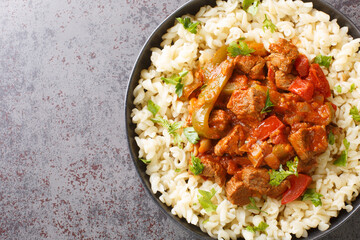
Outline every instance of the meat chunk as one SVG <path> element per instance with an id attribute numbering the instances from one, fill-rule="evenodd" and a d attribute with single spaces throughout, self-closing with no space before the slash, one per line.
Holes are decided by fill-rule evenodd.
<path id="1" fill-rule="evenodd" d="M 242 155 L 243 153 L 240 149 L 240 148 L 244 143 L 246 139 L 246 137 L 241 125 L 236 125 L 229 133 L 216 144 L 214 151 L 217 156 L 221 156 L 225 154 L 226 153 L 232 156 L 237 155 Z"/>
<path id="2" fill-rule="evenodd" d="M 325 126 L 314 126 L 307 128 L 301 128 L 297 131 L 289 136 L 289 140 L 297 154 L 300 159 L 298 167 L 300 172 L 306 172 L 312 168 L 316 163 L 314 157 L 326 151 L 328 144 L 327 136 Z"/>
<path id="3" fill-rule="evenodd" d="M 267 192 L 271 189 L 271 185 L 269 184 L 270 178 L 270 176 L 267 169 L 263 168 L 245 167 L 242 171 L 242 178 L 244 183 L 246 187 L 250 189 L 251 191 L 259 193 L 261 195 L 267 194 Z"/>
<path id="4" fill-rule="evenodd" d="M 294 63 L 299 54 L 299 53 L 295 45 L 291 44 L 291 43 L 284 39 L 279 39 L 278 43 L 274 44 L 270 44 L 269 48 L 271 53 L 266 59 L 269 63 L 271 65 L 283 72 L 285 73 L 289 73 L 291 72 L 293 67 L 293 63 Z"/>
<path id="5" fill-rule="evenodd" d="M 209 127 L 212 128 L 217 128 L 215 129 L 219 132 L 226 132 L 229 129 L 231 118 L 224 110 L 217 109 L 219 110 L 213 110 L 210 115 L 209 120 Z M 227 133 L 223 134 L 225 135 Z"/>
<path id="6" fill-rule="evenodd" d="M 226 188 L 225 188 L 227 199 L 233 204 L 241 206 L 250 203 L 249 197 L 253 196 L 251 190 L 247 187 L 245 185 L 235 174 L 226 184 Z"/>
<path id="7" fill-rule="evenodd" d="M 281 182 L 280 185 L 276 186 L 272 186 L 270 190 L 267 192 L 267 196 L 274 198 L 277 198 L 281 196 L 287 189 L 291 187 L 290 181 L 289 180 L 285 180 Z"/>
<path id="8" fill-rule="evenodd" d="M 248 149 L 248 157 L 249 159 L 252 163 L 254 167 L 258 167 L 262 165 L 263 160 L 267 155 L 271 153 L 272 149 L 272 147 L 269 143 L 265 142 L 259 143 L 261 142 L 254 142 Z"/>
<path id="9" fill-rule="evenodd" d="M 219 161 L 221 159 L 215 158 L 211 155 L 203 155 L 201 156 L 200 157 L 201 161 L 204 166 L 203 172 L 201 174 L 202 176 L 207 177 L 214 179 L 216 183 L 220 186 L 224 186 L 225 184 L 226 178 L 226 174 L 227 174 L 226 170 L 221 164 Z"/>
<path id="10" fill-rule="evenodd" d="M 246 123 L 250 125 L 256 125 L 264 118 L 265 114 L 262 114 L 261 111 L 265 106 L 266 94 L 266 90 L 263 89 L 262 86 L 256 85 L 246 90 L 236 90 L 232 95 L 228 103 L 227 107 L 236 115 L 238 119 L 242 119 Z"/>
<path id="11" fill-rule="evenodd" d="M 286 73 L 280 70 L 275 72 L 275 83 L 277 88 L 284 90 L 288 90 L 290 86 L 292 83 L 296 78 L 295 76 L 289 73 Z"/>
<path id="12" fill-rule="evenodd" d="M 236 67 L 242 72 L 246 74 L 248 74 L 251 79 L 261 79 L 261 80 L 265 79 L 264 68 L 266 61 L 262 57 L 258 56 L 251 55 L 249 56 L 244 56 L 240 55 L 235 58 Z"/>

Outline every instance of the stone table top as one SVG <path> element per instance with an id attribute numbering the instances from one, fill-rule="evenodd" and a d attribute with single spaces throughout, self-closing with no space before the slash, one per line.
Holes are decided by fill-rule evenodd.
<path id="1" fill-rule="evenodd" d="M 124 118 L 124 100 L 129 75 L 135 60 L 144 42 L 157 25 L 186 0 L 61 0 L 55 1 L 3 0 L 0 5 L 0 155 L 0 239 L 193 239 L 193 237 L 163 214 L 145 191 L 131 161 L 126 140 Z M 326 239 L 360 239 L 360 229 L 354 227 L 360 225 L 360 212 L 332 234 Z M 360 8 L 358 0 L 326 0 L 344 13 L 360 28 Z"/>

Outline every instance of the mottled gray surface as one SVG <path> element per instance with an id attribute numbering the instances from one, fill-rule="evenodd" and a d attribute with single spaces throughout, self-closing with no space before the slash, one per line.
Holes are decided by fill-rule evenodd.
<path id="1" fill-rule="evenodd" d="M 0 4 L 0 156 L 0 239 L 192 239 L 191 235 L 175 224 L 161 212 L 145 192 L 132 164 L 126 144 L 124 120 L 124 100 L 128 77 L 139 50 L 155 27 L 168 15 L 187 0 L 66 0 L 2 0 Z M 360 239 L 360 229 L 354 227 L 360 224 L 360 212 L 337 231 L 331 234 L 327 239 Z M 360 8 L 358 0 L 327 0 L 349 16 L 360 28 Z"/>

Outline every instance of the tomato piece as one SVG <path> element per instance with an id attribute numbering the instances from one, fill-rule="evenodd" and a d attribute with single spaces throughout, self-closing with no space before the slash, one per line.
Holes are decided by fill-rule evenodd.
<path id="1" fill-rule="evenodd" d="M 290 182 L 291 186 L 283 195 L 281 202 L 282 205 L 286 204 L 295 200 L 303 194 L 312 181 L 312 179 L 310 176 L 303 174 L 298 174 L 298 176 L 292 175 L 291 175 L 287 178 Z"/>
<path id="2" fill-rule="evenodd" d="M 260 140 L 264 140 L 269 137 L 271 133 L 278 129 L 285 127 L 285 125 L 274 115 L 266 119 L 262 122 L 260 124 L 254 131 L 253 134 L 254 137 Z"/>
<path id="3" fill-rule="evenodd" d="M 298 58 L 295 60 L 294 65 L 297 72 L 299 73 L 300 77 L 307 77 L 309 73 L 310 66 L 308 58 L 304 55 L 303 54 L 299 54 Z"/>
<path id="4" fill-rule="evenodd" d="M 280 128 L 282 129 L 278 129 L 271 133 L 270 138 L 272 143 L 276 145 L 279 144 L 289 143 L 288 142 L 288 137 L 285 133 L 285 128 Z"/>
<path id="5" fill-rule="evenodd" d="M 299 77 L 297 77 L 292 83 L 289 88 L 289 92 L 290 91 L 295 94 L 296 94 L 303 98 L 304 100 L 309 101 L 312 99 L 314 92 L 314 87 L 313 83 L 307 80 L 304 80 Z"/>
<path id="6" fill-rule="evenodd" d="M 268 69 L 267 80 L 268 78 L 268 87 L 271 89 L 276 90 L 275 77 L 275 72 L 273 68 L 273 67 L 270 66 Z"/>
<path id="7" fill-rule="evenodd" d="M 319 65 L 320 64 L 311 64 L 308 77 L 306 79 L 313 83 L 316 90 L 322 94 L 326 98 L 330 97 L 331 96 L 331 92 L 329 84 L 324 73 Z"/>

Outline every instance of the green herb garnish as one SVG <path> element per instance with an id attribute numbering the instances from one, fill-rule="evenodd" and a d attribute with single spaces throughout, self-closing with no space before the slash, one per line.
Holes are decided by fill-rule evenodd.
<path id="1" fill-rule="evenodd" d="M 318 193 L 313 189 L 307 189 L 305 193 L 302 198 L 303 201 L 308 200 L 309 200 L 313 203 L 315 207 L 323 205 L 322 204 L 321 196 L 322 197 L 324 196 Z"/>
<path id="2" fill-rule="evenodd" d="M 198 195 L 197 198 L 198 196 L 198 200 L 203 209 L 205 209 L 206 212 L 210 213 L 214 211 L 216 211 L 217 207 L 217 205 L 216 205 L 211 202 L 211 198 L 217 193 L 213 187 L 210 192 L 203 190 L 199 190 L 199 192 L 201 195 L 202 196 Z"/>
<path id="3" fill-rule="evenodd" d="M 328 142 L 331 146 L 332 145 L 335 143 L 335 137 L 333 133 L 331 132 L 329 132 L 328 137 Z"/>
<path id="4" fill-rule="evenodd" d="M 156 104 L 151 100 L 149 100 L 147 106 L 148 109 L 153 115 L 155 117 L 157 113 L 160 109 L 160 106 Z"/>
<path id="5" fill-rule="evenodd" d="M 261 222 L 257 227 L 255 226 L 247 226 L 246 229 L 247 230 L 253 233 L 258 232 L 262 233 L 260 232 L 262 232 L 266 234 L 267 234 L 266 232 L 266 228 L 270 226 L 267 223 L 263 222 Z"/>
<path id="6" fill-rule="evenodd" d="M 337 93 L 341 93 L 342 92 L 342 88 L 341 85 L 337 85 L 333 88 L 335 89 Z"/>
<path id="7" fill-rule="evenodd" d="M 189 141 L 190 142 L 193 144 L 199 143 L 198 142 L 200 139 L 198 134 L 193 127 L 188 127 L 184 129 L 184 134 Z"/>
<path id="8" fill-rule="evenodd" d="M 151 163 L 151 160 L 147 160 L 147 159 L 140 158 L 140 159 L 143 163 L 147 164 Z"/>
<path id="9" fill-rule="evenodd" d="M 291 175 L 295 175 L 298 176 L 298 171 L 297 169 L 299 160 L 298 157 L 295 157 L 293 163 L 292 161 L 288 161 L 286 164 L 288 168 L 288 170 L 284 170 L 281 164 L 278 171 L 274 170 L 270 170 L 269 172 L 270 178 L 270 182 L 268 183 L 272 186 L 276 186 L 280 185 L 282 181 L 286 179 L 287 177 Z"/>
<path id="10" fill-rule="evenodd" d="M 272 21 L 268 19 L 266 13 L 265 16 L 265 20 L 263 22 L 263 30 L 265 33 L 265 29 L 270 29 L 270 30 L 273 34 L 277 29 L 276 25 L 272 23 Z"/>
<path id="11" fill-rule="evenodd" d="M 186 76 L 188 73 L 188 71 L 184 71 L 176 75 L 176 74 L 171 76 L 170 78 L 161 77 L 161 81 L 162 79 L 165 83 L 175 85 L 176 91 L 175 91 L 179 98 L 183 95 L 183 90 L 184 84 L 182 82 L 182 78 Z"/>
<path id="12" fill-rule="evenodd" d="M 227 50 L 230 54 L 230 56 L 235 57 L 239 55 L 247 56 L 251 53 L 255 52 L 255 50 L 251 48 L 249 48 L 247 44 L 242 40 L 244 39 L 240 39 L 239 42 L 240 43 L 234 42 L 230 43 L 229 48 L 228 46 Z"/>
<path id="13" fill-rule="evenodd" d="M 186 30 L 187 30 L 191 33 L 196 34 L 197 32 L 197 27 L 200 23 L 199 22 L 195 22 L 193 23 L 189 17 L 184 17 L 186 18 L 176 18 L 178 22 L 180 22 Z"/>
<path id="14" fill-rule="evenodd" d="M 333 164 L 337 166 L 344 166 L 342 167 L 346 166 L 348 154 L 348 151 L 350 144 L 347 140 L 346 137 L 343 141 L 344 147 L 345 145 L 345 150 L 342 151 L 340 156 L 336 161 L 335 160 Z"/>
<path id="15" fill-rule="evenodd" d="M 353 83 L 352 82 L 350 89 L 350 93 L 351 93 L 356 89 L 356 85 Z"/>
<path id="16" fill-rule="evenodd" d="M 198 175 L 202 173 L 204 168 L 204 166 L 201 162 L 200 158 L 196 157 L 193 155 L 191 155 L 191 159 L 192 165 L 191 164 L 189 168 L 190 170 L 194 175 Z"/>
<path id="17" fill-rule="evenodd" d="M 182 170 L 177 168 L 176 167 L 175 172 L 180 172 Z"/>
<path id="18" fill-rule="evenodd" d="M 246 209 L 251 210 L 251 209 L 254 210 L 259 211 L 259 213 L 262 212 L 268 214 L 268 213 L 262 210 L 257 207 L 255 199 L 251 197 L 249 197 L 249 199 L 251 203 L 246 206 Z"/>
<path id="19" fill-rule="evenodd" d="M 253 15 L 257 15 L 256 14 L 258 10 L 258 6 L 260 2 L 259 0 L 244 0 L 242 4 L 243 9 L 249 13 Z"/>
<path id="20" fill-rule="evenodd" d="M 181 122 L 177 122 L 171 123 L 167 120 L 166 120 L 159 116 L 156 117 L 151 119 L 154 122 L 159 124 L 165 128 L 167 129 L 168 133 L 174 137 L 174 141 L 181 149 L 181 144 L 182 140 L 178 132 L 177 132 L 181 127 L 183 123 Z"/>
<path id="21" fill-rule="evenodd" d="M 271 109 L 270 108 L 274 106 L 276 106 L 271 102 L 269 94 L 269 88 L 266 93 L 266 99 L 265 106 L 261 111 L 262 114 L 265 113 L 271 112 Z"/>
<path id="22" fill-rule="evenodd" d="M 332 56 L 325 56 L 320 54 L 315 57 L 314 62 L 318 64 L 327 68 L 329 68 L 330 65 L 332 61 Z"/>
<path id="23" fill-rule="evenodd" d="M 354 121 L 359 122 L 360 120 L 360 115 L 358 110 L 356 106 L 353 106 L 350 110 L 349 114 L 351 115 Z"/>

